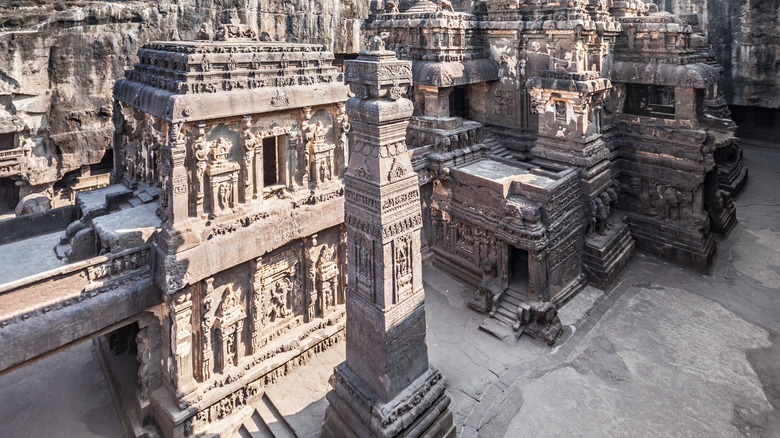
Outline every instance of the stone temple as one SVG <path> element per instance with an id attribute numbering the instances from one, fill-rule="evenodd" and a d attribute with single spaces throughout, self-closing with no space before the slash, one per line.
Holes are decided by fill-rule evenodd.
<path id="1" fill-rule="evenodd" d="M 372 1 L 350 31 L 357 45 L 340 54 L 321 44 L 288 41 L 261 32 L 263 11 L 224 11 L 215 25 L 205 24 L 186 41 L 176 35 L 143 44 L 113 86 L 112 103 L 102 107 L 114 123 L 109 155 L 86 161 L 64 191 L 63 207 L 25 194 L 50 171 L 32 140 L 15 133 L 14 148 L 0 149 L 0 176 L 29 174 L 16 185 L 0 178 L 3 200 L 19 201 L 18 216 L 0 221 L 0 252 L 25 247 L 15 258 L 28 269 L 9 270 L 0 285 L 0 371 L 8 371 L 85 339 L 92 339 L 103 356 L 132 346 L 138 369 L 131 372 L 133 390 L 117 396 L 120 415 L 128 436 L 258 436 L 247 425 L 267 387 L 333 346 L 345 343 L 346 360 L 333 370 L 322 429 L 323 437 L 456 437 L 445 375 L 428 362 L 423 266 L 434 266 L 473 290 L 467 307 L 482 316 L 481 333 L 512 343 L 524 333 L 553 346 L 563 329 L 556 311 L 588 285 L 611 289 L 637 250 L 704 273 L 712 268 L 717 236 L 727 236 L 738 223 L 733 200 L 747 183 L 748 172 L 724 91 L 724 71 L 694 14 L 675 15 L 650 2 L 607 0 L 486 0 L 467 5 L 444 0 Z M 103 360 L 106 372 L 118 377 L 127 367 L 120 360 Z"/>

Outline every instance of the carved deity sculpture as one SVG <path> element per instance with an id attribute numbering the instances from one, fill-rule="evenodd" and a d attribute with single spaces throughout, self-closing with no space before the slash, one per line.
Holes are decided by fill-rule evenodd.
<path id="1" fill-rule="evenodd" d="M 320 183 L 328 181 L 332 179 L 333 175 L 332 163 L 333 159 L 333 152 L 335 145 L 327 143 L 325 138 L 330 128 L 318 120 L 315 124 L 304 123 L 307 143 L 306 152 L 307 157 L 306 161 L 307 165 L 312 167 L 311 175 L 315 183 Z"/>
<path id="2" fill-rule="evenodd" d="M 270 320 L 274 321 L 277 319 L 283 319 L 287 317 L 289 312 L 288 310 L 288 306 L 290 302 L 290 293 L 292 289 L 292 284 L 288 277 L 275 282 L 271 290 L 271 305 Z"/>
<path id="3" fill-rule="evenodd" d="M 219 338 L 221 342 L 220 357 L 219 355 L 220 369 L 223 371 L 229 367 L 238 364 L 239 357 L 239 352 L 238 345 L 243 326 L 243 321 L 246 316 L 246 313 L 240 301 L 238 291 L 234 289 L 232 284 L 228 284 L 225 290 L 223 299 L 218 311 L 216 325 Z"/>

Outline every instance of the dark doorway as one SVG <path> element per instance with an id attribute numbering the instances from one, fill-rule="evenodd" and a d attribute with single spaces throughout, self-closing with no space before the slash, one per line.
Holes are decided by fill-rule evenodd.
<path id="1" fill-rule="evenodd" d="M 525 250 L 510 246 L 510 288 L 519 291 L 526 292 L 528 287 L 529 275 L 528 256 L 528 252 Z"/>
<path id="2" fill-rule="evenodd" d="M 4 204 L 8 208 L 13 209 L 19 201 L 19 192 L 18 188 L 15 184 L 14 180 L 10 178 L 0 178 L 0 204 Z M 3 205 L 0 205 L 0 210 L 3 210 Z"/>
<path id="3" fill-rule="evenodd" d="M 455 117 L 460 117 L 468 119 L 469 115 L 469 103 L 468 98 L 467 91 L 466 87 L 455 87 L 450 95 L 450 101 L 451 115 Z"/>
<path id="4" fill-rule="evenodd" d="M 5 133 L 0 135 L 0 151 L 14 149 L 15 145 L 15 133 Z"/>
<path id="5" fill-rule="evenodd" d="M 269 186 L 279 184 L 278 165 L 277 159 L 278 153 L 278 137 L 263 138 L 263 178 L 264 186 Z"/>

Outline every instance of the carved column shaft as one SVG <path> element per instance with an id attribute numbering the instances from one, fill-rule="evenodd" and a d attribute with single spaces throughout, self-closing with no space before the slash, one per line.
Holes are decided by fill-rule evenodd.
<path id="1" fill-rule="evenodd" d="M 380 38 L 373 37 L 371 51 L 365 52 L 355 61 L 347 61 L 345 77 L 357 97 L 348 100 L 346 107 L 353 129 L 353 149 L 345 177 L 345 221 L 347 234 L 346 361 L 335 369 L 323 431 L 325 437 L 404 436 L 450 437 L 455 435 L 441 373 L 429 368 L 425 334 L 424 291 L 422 285 L 421 240 L 422 217 L 417 177 L 406 149 L 406 128 L 413 111 L 413 102 L 402 97 L 412 80 L 411 62 L 397 60 L 393 51 L 385 51 Z M 407 412 L 402 406 L 407 397 L 419 398 L 421 403 Z M 417 424 L 416 417 L 430 417 L 419 420 L 420 427 L 408 428 L 409 424 Z"/>
<path id="2" fill-rule="evenodd" d="M 175 390 L 184 396 L 198 387 L 193 375 L 192 340 L 192 307 L 191 294 L 187 289 L 170 298 L 168 304 L 171 327 L 171 350 L 172 362 L 168 365 L 172 367 L 171 378 Z"/>
<path id="3" fill-rule="evenodd" d="M 255 181 L 254 183 L 255 170 L 253 166 L 253 162 L 256 154 L 256 139 L 253 133 L 249 130 L 251 123 L 251 116 L 246 116 L 242 123 L 242 129 L 243 135 L 242 142 L 244 155 L 242 165 L 242 179 L 243 181 L 241 193 L 242 197 L 241 201 L 245 203 L 250 202 L 254 196 Z"/>
<path id="4" fill-rule="evenodd" d="M 262 258 L 259 258 L 252 262 L 252 271 L 254 274 L 252 285 L 250 301 L 251 327 L 251 332 L 249 350 L 250 355 L 256 354 L 259 350 L 259 339 L 263 326 L 263 289 L 262 285 L 263 271 Z"/>
<path id="5" fill-rule="evenodd" d="M 413 102 L 400 96 L 411 81 L 410 62 L 396 60 L 393 52 L 372 52 L 351 63 L 350 69 L 362 71 L 357 80 L 362 82 L 349 85 L 368 88 L 368 99 L 351 98 L 347 102 L 347 112 L 352 124 L 353 140 L 355 144 L 345 176 L 346 206 L 346 225 L 349 256 L 347 270 L 347 365 L 385 402 L 390 401 L 411 382 L 428 370 L 427 349 L 424 342 L 424 299 L 420 251 L 421 207 L 419 201 L 418 179 L 405 148 L 406 127 L 413 112 Z M 396 330 L 389 329 L 398 324 L 407 328 Z M 402 351 L 395 351 L 394 345 L 402 345 Z M 399 203 L 393 201 L 400 196 L 405 200 Z M 404 272 L 398 272 L 396 265 L 403 266 Z"/>
<path id="6" fill-rule="evenodd" d="M 199 376 L 202 382 L 210 379 L 213 366 L 213 330 L 214 318 L 211 314 L 214 303 L 213 297 L 210 296 L 213 291 L 213 278 L 207 278 L 201 286 L 200 333 L 200 363 Z"/>
<path id="7" fill-rule="evenodd" d="M 205 122 L 199 122 L 196 128 L 193 153 L 195 158 L 195 183 L 196 189 L 195 210 L 196 216 L 200 217 L 204 214 L 205 182 L 205 173 L 208 163 L 209 148 L 205 140 Z"/>
<path id="8" fill-rule="evenodd" d="M 171 172 L 168 196 L 169 199 L 167 212 L 168 220 L 172 223 L 188 219 L 189 197 L 188 190 L 187 171 L 185 163 L 186 155 L 186 142 L 182 130 L 184 125 L 180 123 L 169 124 L 169 150 L 171 162 Z"/>

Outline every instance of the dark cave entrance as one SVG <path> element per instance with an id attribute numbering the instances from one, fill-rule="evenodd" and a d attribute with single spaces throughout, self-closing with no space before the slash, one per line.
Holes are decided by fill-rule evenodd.
<path id="1" fill-rule="evenodd" d="M 510 276 L 510 288 L 524 293 L 528 290 L 529 274 L 529 267 L 528 260 L 529 256 L 527 251 L 516 247 L 510 246 L 510 256 L 509 260 Z"/>

